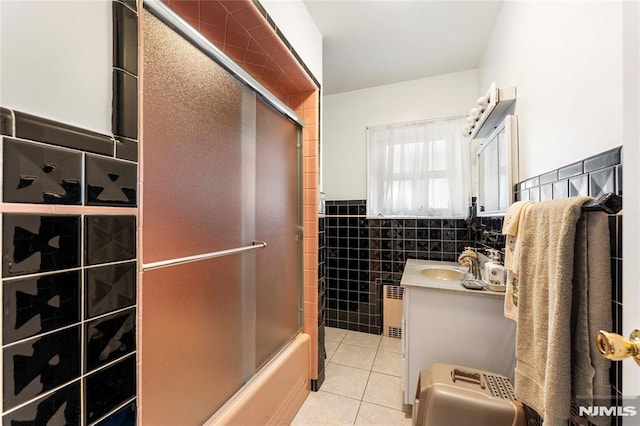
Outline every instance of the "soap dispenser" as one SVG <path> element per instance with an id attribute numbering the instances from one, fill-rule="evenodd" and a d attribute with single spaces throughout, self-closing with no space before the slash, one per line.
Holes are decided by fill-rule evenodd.
<path id="1" fill-rule="evenodd" d="M 491 284 L 497 285 L 504 286 L 506 282 L 506 271 L 504 267 L 500 262 L 500 255 L 498 250 L 493 249 L 489 249 L 488 252 L 489 261 L 485 262 L 485 280 Z"/>

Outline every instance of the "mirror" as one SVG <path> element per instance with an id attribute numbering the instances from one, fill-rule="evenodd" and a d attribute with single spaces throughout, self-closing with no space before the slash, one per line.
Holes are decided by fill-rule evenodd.
<path id="1" fill-rule="evenodd" d="M 477 150 L 477 172 L 478 216 L 497 216 L 504 215 L 508 207 L 513 201 L 513 186 L 518 178 L 518 160 L 517 117 L 513 115 L 507 115 L 503 121 L 495 129 L 481 144 Z"/>

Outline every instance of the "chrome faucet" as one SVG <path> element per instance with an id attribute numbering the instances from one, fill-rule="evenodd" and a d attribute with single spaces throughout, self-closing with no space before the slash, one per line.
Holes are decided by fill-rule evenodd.
<path id="1" fill-rule="evenodd" d="M 458 259 L 459 264 L 469 267 L 469 274 L 471 274 L 475 280 L 481 280 L 481 276 L 479 264 L 478 256 L 475 250 L 470 247 L 466 247 L 464 251 L 460 255 Z"/>

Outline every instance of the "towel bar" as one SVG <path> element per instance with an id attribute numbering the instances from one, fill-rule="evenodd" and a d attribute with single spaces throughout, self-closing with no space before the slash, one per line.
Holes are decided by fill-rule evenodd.
<path id="1" fill-rule="evenodd" d="M 590 212 L 593 211 L 602 211 L 608 214 L 617 214 L 622 208 L 622 197 L 619 196 L 610 192 L 606 193 L 594 201 L 590 203 L 586 204 L 582 206 L 582 211 Z"/>
<path id="2" fill-rule="evenodd" d="M 243 252 L 259 248 L 263 248 L 267 246 L 267 243 L 263 241 L 253 241 L 252 245 L 231 249 L 224 250 L 198 255 L 191 256 L 168 260 L 149 263 L 142 265 L 142 270 L 146 271 L 193 262 L 210 259 Z"/>

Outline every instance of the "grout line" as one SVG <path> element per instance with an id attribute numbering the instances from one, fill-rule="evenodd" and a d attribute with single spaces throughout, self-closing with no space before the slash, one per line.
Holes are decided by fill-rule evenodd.
<path id="1" fill-rule="evenodd" d="M 49 335 L 76 327 L 80 327 L 82 324 L 82 319 L 75 322 L 52 330 L 44 332 L 31 336 L 9 343 L 2 345 L 2 349 L 4 349 L 18 345 L 27 342 L 31 340 L 36 340 Z"/>
<path id="2" fill-rule="evenodd" d="M 350 397 L 351 396 L 347 396 L 332 392 L 320 389 L 318 392 L 319 393 L 323 393 L 332 395 L 337 396 L 342 398 L 346 398 L 355 401 L 362 401 L 362 399 Z"/>
<path id="3" fill-rule="evenodd" d="M 369 370 L 369 374 L 368 374 L 367 378 L 363 392 L 361 399 L 361 403 L 364 399 L 364 395 L 365 396 L 368 385 L 371 378 L 371 374 L 372 372 L 373 371 Z M 357 416 L 356 417 L 357 419 Z"/>
<path id="4" fill-rule="evenodd" d="M 396 378 L 400 379 L 403 377 L 387 373 L 379 372 L 380 371 L 371 370 L 372 373 L 376 373 L 377 375 L 381 375 Z"/>
<path id="5" fill-rule="evenodd" d="M 113 65 L 113 70 L 118 71 L 120 71 L 127 75 L 131 76 L 136 78 L 137 81 L 138 77 L 138 76 L 129 71 L 126 70 L 126 69 L 114 66 Z M 115 135 L 114 133 L 114 136 L 118 136 L 120 135 Z M 133 138 L 128 138 L 131 139 Z"/>
<path id="6" fill-rule="evenodd" d="M 330 364 L 334 364 L 339 366 L 351 368 L 363 371 L 367 371 L 371 372 L 372 371 L 371 368 L 373 368 L 373 364 L 372 367 L 368 369 L 364 368 L 356 367 L 350 365 L 342 364 L 341 364 L 337 362 L 328 362 L 327 365 Z M 325 368 L 326 370 L 326 367 Z"/>
<path id="7" fill-rule="evenodd" d="M 10 276 L 2 278 L 3 281 L 8 282 L 15 281 L 23 279 L 30 279 L 43 277 L 58 274 L 73 272 L 82 272 L 82 266 L 74 266 L 76 267 L 66 269 L 62 269 L 58 270 L 32 273 L 21 275 Z"/>
<path id="8" fill-rule="evenodd" d="M 358 406 L 358 408 L 356 412 L 356 416 L 355 416 L 353 424 L 355 425 L 358 419 L 362 405 L 363 400 L 360 400 L 360 402 Z"/>
<path id="9" fill-rule="evenodd" d="M 136 258 L 131 259 L 118 261 L 117 261 L 87 265 L 83 267 L 85 270 L 94 269 L 111 266 L 121 265 L 132 264 L 136 262 Z"/>
<path id="10" fill-rule="evenodd" d="M 81 286 L 80 293 L 80 317 L 81 321 L 80 332 L 80 375 L 82 378 L 87 366 L 86 357 L 86 348 L 87 344 L 85 331 L 87 322 L 86 309 L 86 305 L 85 280 L 86 272 L 84 268 L 86 265 L 86 240 L 85 235 L 87 227 L 86 220 L 87 215 L 83 214 L 80 217 L 80 248 L 79 260 L 81 268 L 80 279 Z M 86 380 L 80 379 L 80 426 L 86 426 Z M 82 174 L 83 178 L 81 197 L 83 204 L 86 202 L 86 195 L 85 190 L 86 186 L 86 153 L 82 152 Z"/>
<path id="11" fill-rule="evenodd" d="M 64 383 L 52 389 L 37 395 L 26 401 L 12 408 L 2 412 L 2 416 L 15 412 L 36 401 L 41 399 L 43 401 L 58 391 L 67 386 L 71 385 L 76 382 L 81 381 L 80 377 L 73 378 L 74 379 Z"/>
<path id="12" fill-rule="evenodd" d="M 138 307 L 134 303 L 134 305 L 127 306 L 116 310 L 110 311 L 106 313 L 102 314 L 92 317 L 86 316 L 88 317 L 84 320 L 84 324 L 92 323 L 92 322 L 117 314 L 124 312 L 128 310 L 134 310 Z"/>

